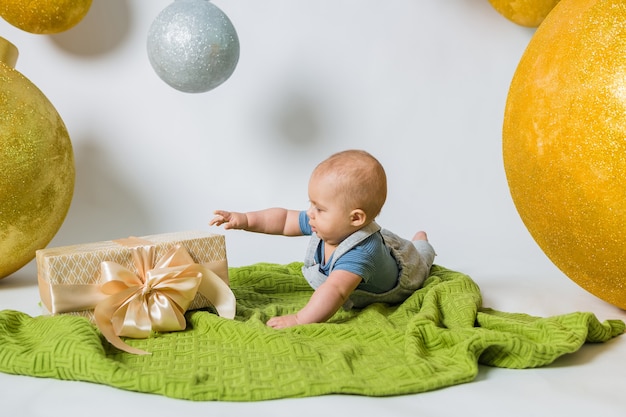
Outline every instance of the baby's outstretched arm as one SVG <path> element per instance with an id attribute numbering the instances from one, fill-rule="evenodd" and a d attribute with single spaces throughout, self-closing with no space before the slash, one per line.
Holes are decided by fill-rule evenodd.
<path id="1" fill-rule="evenodd" d="M 242 213 L 217 210 L 214 212 L 215 216 L 208 224 L 217 226 L 224 225 L 224 229 L 237 229 L 267 234 L 291 236 L 298 236 L 302 235 L 299 224 L 299 212 L 295 210 L 290 210 L 282 208 L 270 208 L 264 210 Z"/>
<path id="2" fill-rule="evenodd" d="M 267 321 L 267 325 L 274 328 L 279 329 L 297 325 L 324 322 L 330 318 L 338 311 L 362 280 L 360 276 L 348 271 L 340 270 L 336 270 L 331 273 L 326 281 L 316 289 L 309 301 L 302 309 L 295 314 L 283 316 L 274 317 Z"/>

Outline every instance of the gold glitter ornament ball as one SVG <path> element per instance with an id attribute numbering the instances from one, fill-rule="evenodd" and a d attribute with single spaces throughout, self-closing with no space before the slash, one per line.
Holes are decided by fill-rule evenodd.
<path id="1" fill-rule="evenodd" d="M 538 27 L 549 13 L 556 5 L 561 0 L 489 0 L 492 6 L 502 15 L 511 21 L 519 25 L 529 27 Z"/>
<path id="2" fill-rule="evenodd" d="M 73 151 L 66 127 L 56 110 L 40 90 L 21 74 L 13 68 L 17 59 L 17 50 L 11 43 L 0 37 L 0 136 L 0 279 L 19 269 L 34 258 L 36 250 L 45 247 L 58 231 L 66 216 L 73 195 L 75 176 Z"/>
<path id="3" fill-rule="evenodd" d="M 7 22 L 16 27 L 27 32 L 37 34 L 51 34 L 63 32 L 71 28 L 81 21 L 90 9 L 92 0 L 2 0 L 0 3 L 0 14 Z"/>
<path id="4" fill-rule="evenodd" d="M 557 267 L 581 287 L 610 303 L 626 309 L 626 3 L 622 0 L 561 0 L 536 31 L 518 65 L 508 93 L 503 126 L 503 155 L 506 174 L 512 198 L 523 222 L 539 246 Z"/>

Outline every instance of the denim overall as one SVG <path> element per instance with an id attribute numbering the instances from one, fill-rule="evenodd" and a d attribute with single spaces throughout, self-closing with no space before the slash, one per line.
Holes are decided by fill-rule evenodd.
<path id="1" fill-rule="evenodd" d="M 395 304 L 401 303 L 417 290 L 428 276 L 435 256 L 434 248 L 426 241 L 411 241 L 404 239 L 372 222 L 367 226 L 357 231 L 342 241 L 334 251 L 329 269 L 330 274 L 337 259 L 358 244 L 376 232 L 381 231 L 385 245 L 389 248 L 399 267 L 399 278 L 395 287 L 383 293 L 374 293 L 358 289 L 353 292 L 349 299 L 344 305 L 345 310 L 354 307 L 361 308 L 373 303 L 380 302 Z M 328 279 L 319 269 L 319 265 L 314 261 L 316 252 L 321 240 L 317 235 L 313 234 L 306 252 L 304 263 L 302 270 L 304 276 L 312 288 L 316 289 Z"/>

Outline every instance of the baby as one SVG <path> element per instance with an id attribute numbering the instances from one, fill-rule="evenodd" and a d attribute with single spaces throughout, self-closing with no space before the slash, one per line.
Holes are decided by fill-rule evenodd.
<path id="1" fill-rule="evenodd" d="M 411 242 L 379 227 L 374 220 L 381 210 L 386 198 L 387 191 L 386 174 L 380 162 L 367 152 L 359 150 L 347 150 L 333 155 L 319 164 L 314 170 L 309 180 L 308 191 L 310 206 L 307 211 L 302 211 L 274 208 L 244 213 L 217 210 L 209 225 L 224 225 L 224 229 L 240 229 L 248 231 L 289 236 L 313 235 L 304 260 L 303 273 L 309 283 L 315 290 L 307 304 L 295 314 L 274 317 L 267 321 L 267 325 L 278 329 L 303 324 L 324 322 L 330 318 L 341 308 L 362 307 L 375 302 L 400 303 L 420 287 L 428 275 L 436 254 L 423 231 L 416 233 Z"/>

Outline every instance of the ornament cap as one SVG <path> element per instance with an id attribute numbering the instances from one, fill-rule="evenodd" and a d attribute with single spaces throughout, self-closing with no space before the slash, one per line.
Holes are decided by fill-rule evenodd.
<path id="1" fill-rule="evenodd" d="M 18 51 L 17 47 L 7 40 L 1 37 L 0 38 L 0 61 L 9 67 L 14 68 L 16 64 L 18 56 Z"/>

